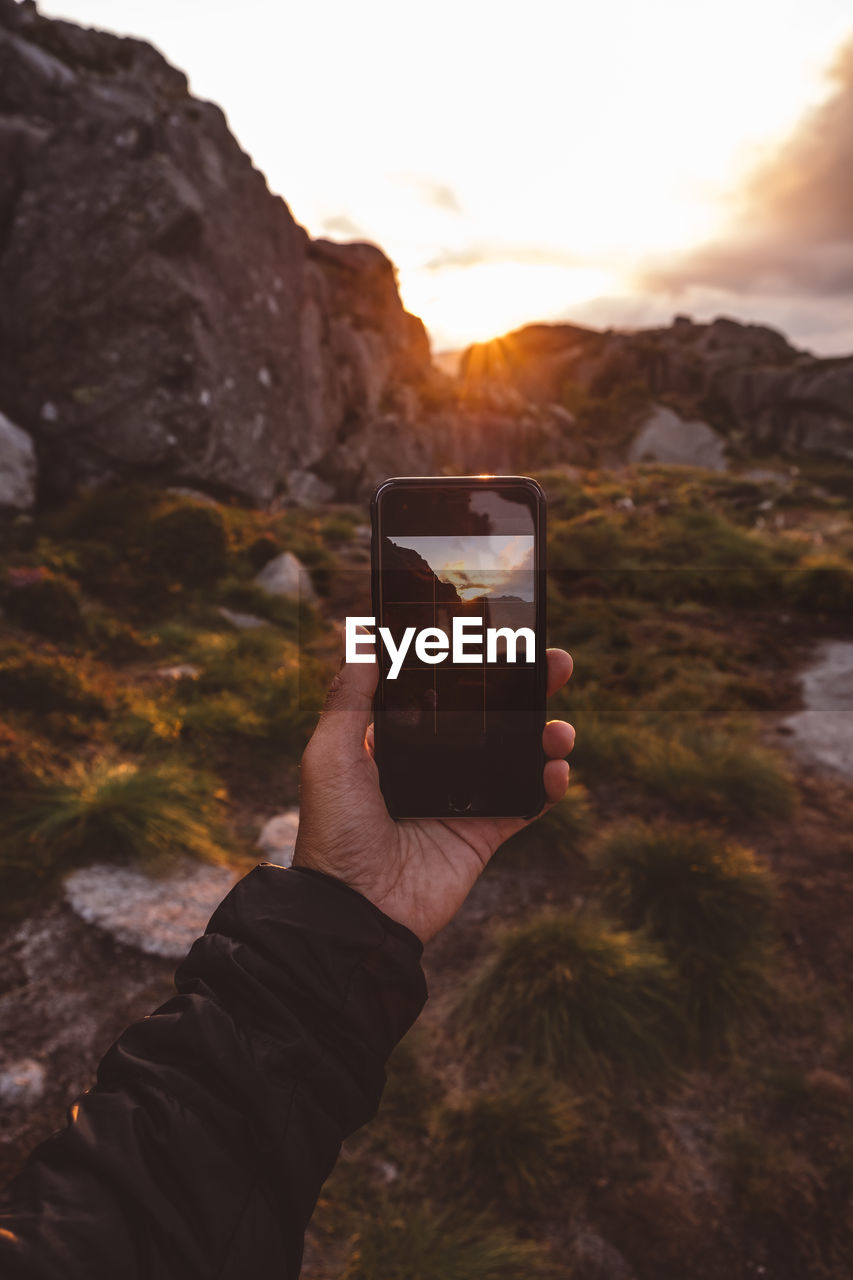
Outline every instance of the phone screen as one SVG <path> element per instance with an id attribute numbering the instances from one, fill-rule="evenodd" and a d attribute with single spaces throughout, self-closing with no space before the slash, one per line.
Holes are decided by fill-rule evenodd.
<path id="1" fill-rule="evenodd" d="M 376 751 L 383 794 L 393 816 L 481 816 L 530 815 L 540 810 L 543 799 L 541 734 L 544 721 L 545 684 L 543 558 L 544 497 L 536 483 L 521 477 L 395 480 L 380 487 L 373 503 L 374 613 L 389 642 L 377 637 L 381 677 L 376 704 Z"/>

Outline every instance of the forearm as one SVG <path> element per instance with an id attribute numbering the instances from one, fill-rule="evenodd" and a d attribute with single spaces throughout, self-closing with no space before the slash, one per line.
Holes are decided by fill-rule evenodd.
<path id="1" fill-rule="evenodd" d="M 96 1088 L 74 1104 L 67 1128 L 38 1148 L 10 1190 L 10 1206 L 0 1217 L 0 1270 L 4 1277 L 155 1277 L 160 1280 L 298 1275 L 305 1227 L 343 1139 L 376 1113 L 384 1083 L 384 1061 L 422 1008 L 426 995 L 417 938 L 346 887 L 312 872 L 260 866 L 234 888 L 175 975 L 179 994 L 153 1015 L 128 1029 L 102 1060 Z"/>

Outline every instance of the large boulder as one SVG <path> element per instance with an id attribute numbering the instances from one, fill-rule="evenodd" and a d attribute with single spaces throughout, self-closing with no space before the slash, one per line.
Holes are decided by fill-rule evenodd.
<path id="1" fill-rule="evenodd" d="M 656 404 L 652 412 L 642 425 L 629 450 L 628 459 L 633 462 L 656 462 L 665 464 L 699 467 L 715 470 L 726 470 L 725 442 L 706 422 L 683 419 L 672 409 Z"/>
<path id="2" fill-rule="evenodd" d="M 418 408 L 417 388 L 432 376 L 428 341 L 422 323 L 401 307 L 392 263 L 373 245 L 312 242 L 231 135 L 221 109 L 188 93 L 186 77 L 148 44 L 42 17 L 33 6 L 0 0 L 0 405 L 36 439 L 47 494 L 128 474 L 266 502 L 287 493 L 287 475 L 308 469 L 335 484 L 342 445 L 372 432 L 381 407 L 409 421 Z M 395 444 L 405 466 L 405 440 Z"/>

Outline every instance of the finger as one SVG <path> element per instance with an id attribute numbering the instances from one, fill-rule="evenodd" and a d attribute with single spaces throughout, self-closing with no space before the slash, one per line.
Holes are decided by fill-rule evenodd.
<path id="1" fill-rule="evenodd" d="M 570 770 L 567 761 L 560 759 L 552 759 L 547 762 L 544 768 L 544 782 L 546 794 L 549 804 L 554 804 L 563 798 L 568 787 Z"/>
<path id="2" fill-rule="evenodd" d="M 548 696 L 552 695 L 565 685 L 571 676 L 573 668 L 573 661 L 570 655 L 565 650 L 557 648 L 549 648 L 546 653 L 548 674 L 547 687 Z"/>
<path id="3" fill-rule="evenodd" d="M 573 748 L 575 739 L 575 732 L 573 726 L 562 720 L 548 721 L 544 729 L 542 739 L 543 749 L 547 757 L 556 759 L 567 756 Z"/>
<path id="4" fill-rule="evenodd" d="M 378 664 L 375 659 L 369 662 L 343 662 L 332 681 L 314 737 L 317 743 L 336 753 L 340 762 L 360 757 L 364 749 L 366 731 L 373 715 L 373 698 L 378 681 Z M 362 645 L 359 652 L 365 656 L 370 654 L 370 646 Z M 364 635 L 369 634 L 358 628 Z"/>

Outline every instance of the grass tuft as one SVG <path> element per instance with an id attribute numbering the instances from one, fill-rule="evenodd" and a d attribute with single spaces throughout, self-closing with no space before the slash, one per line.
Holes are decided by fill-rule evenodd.
<path id="1" fill-rule="evenodd" d="M 649 742 L 636 764 L 637 777 L 646 787 L 685 814 L 741 820 L 789 818 L 796 808 L 796 790 L 791 775 L 777 756 L 742 739 L 720 734 Z"/>
<path id="2" fill-rule="evenodd" d="M 603 874 L 604 900 L 629 929 L 643 929 L 664 951 L 685 982 L 690 1020 L 704 1044 L 721 1036 L 735 1016 L 753 1007 L 767 987 L 762 970 L 772 931 L 775 891 L 772 875 L 757 862 L 752 852 L 709 831 L 662 824 L 653 827 L 629 822 L 610 832 L 598 849 L 596 862 Z"/>
<path id="3" fill-rule="evenodd" d="M 472 1198 L 475 1203 L 490 1203 L 506 1214 L 536 1212 L 565 1187 L 570 1158 L 582 1127 L 576 1108 L 541 1080 L 523 1077 L 502 1091 L 479 1094 L 457 1105 L 444 1107 L 436 1122 L 438 1151 L 444 1172 L 458 1195 Z"/>
<path id="4" fill-rule="evenodd" d="M 145 765 L 102 758 L 90 764 L 77 763 L 62 780 L 47 782 L 26 801 L 14 824 L 19 861 L 28 858 L 31 849 L 67 863 L 132 857 L 149 864 L 164 863 L 184 852 L 213 861 L 222 861 L 217 783 L 204 775 L 177 763 Z"/>
<path id="5" fill-rule="evenodd" d="M 427 1204 L 408 1206 L 387 1204 L 374 1219 L 363 1226 L 355 1237 L 342 1280 L 520 1280 L 542 1280 L 558 1275 L 547 1250 L 538 1242 L 518 1240 L 506 1231 L 482 1219 L 463 1218 L 457 1212 L 436 1210 Z"/>
<path id="6" fill-rule="evenodd" d="M 683 1039 L 674 975 L 662 954 L 650 943 L 613 930 L 597 920 L 565 914 L 548 914 L 507 932 L 479 973 L 470 982 L 455 1009 L 454 1022 L 462 1041 L 481 1052 L 500 1047 L 512 1049 L 534 1064 L 578 1076 L 608 1074 L 621 1069 L 637 1074 L 665 1067 Z"/>

